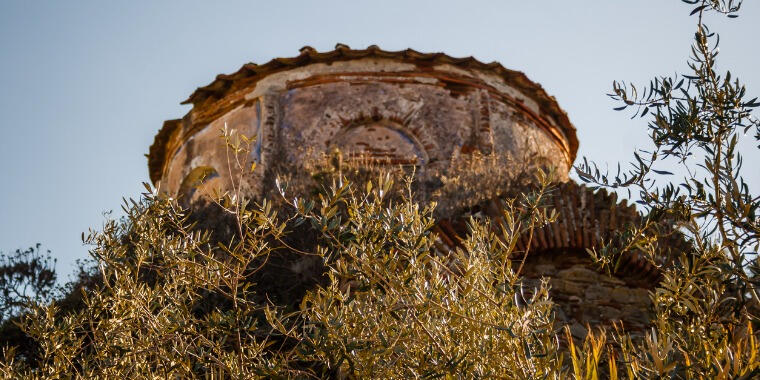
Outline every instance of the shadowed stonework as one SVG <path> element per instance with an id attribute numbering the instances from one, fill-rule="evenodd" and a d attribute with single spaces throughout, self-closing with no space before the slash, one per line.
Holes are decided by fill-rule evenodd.
<path id="1" fill-rule="evenodd" d="M 286 172 L 292 182 L 310 182 L 309 168 L 324 155 L 339 149 L 344 160 L 364 164 L 414 167 L 417 181 L 432 185 L 421 188 L 422 198 L 438 200 L 441 209 L 475 210 L 499 220 L 500 197 L 510 192 L 514 179 L 540 167 L 555 168 L 560 184 L 552 202 L 560 214 L 559 222 L 538 231 L 535 240 L 518 243 L 518 252 L 531 251 L 525 270 L 527 286 L 545 276 L 550 277 L 559 320 L 571 322 L 574 333 L 581 334 L 585 324 L 605 324 L 620 320 L 635 331 L 645 328 L 649 318 L 647 290 L 655 284 L 659 275 L 654 267 L 635 255 L 626 257 L 616 278 L 595 271 L 584 249 L 596 246 L 639 217 L 634 208 L 618 204 L 615 197 L 568 182 L 568 175 L 578 147 L 575 129 L 554 99 L 522 73 L 506 69 L 497 63 L 483 63 L 471 58 L 453 58 L 441 53 L 425 54 L 410 50 L 389 53 L 374 46 L 358 51 L 339 44 L 334 51 L 320 53 L 306 46 L 297 57 L 275 59 L 263 65 L 247 64 L 234 74 L 218 76 L 214 82 L 195 91 L 187 101 L 194 106 L 184 118 L 165 122 L 149 151 L 150 178 L 162 192 L 175 196 L 189 206 L 205 193 L 239 186 L 244 195 L 254 198 L 273 196 L 275 177 Z M 243 167 L 256 167 L 239 178 L 238 170 L 230 167 L 230 153 L 219 132 L 225 128 L 255 139 L 245 157 L 232 157 Z M 441 252 L 455 248 L 466 231 L 464 220 L 456 215 L 442 219 L 436 228 Z M 476 191 L 471 204 L 457 203 L 443 195 L 447 180 L 462 175 Z M 463 157 L 498 157 L 490 171 L 474 173 L 459 164 Z M 291 265 L 295 277 L 301 265 Z"/>

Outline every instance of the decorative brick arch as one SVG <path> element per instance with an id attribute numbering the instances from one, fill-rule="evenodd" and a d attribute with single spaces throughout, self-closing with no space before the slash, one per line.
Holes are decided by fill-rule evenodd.
<path id="1" fill-rule="evenodd" d="M 388 107 L 381 104 L 374 104 L 370 102 L 360 109 L 351 111 L 350 114 L 332 110 L 325 112 L 317 123 L 324 126 L 324 130 L 331 136 L 325 142 L 325 149 L 339 148 L 345 150 L 353 145 L 362 144 L 361 152 L 364 158 L 374 158 L 379 162 L 386 162 L 392 164 L 415 164 L 423 167 L 427 165 L 445 159 L 434 135 L 431 132 L 424 119 L 416 117 L 422 103 L 407 103 L 403 105 L 396 104 L 392 107 Z M 408 153 L 416 150 L 417 162 L 413 162 L 402 157 L 394 156 L 390 150 L 390 143 L 383 142 L 384 138 L 400 144 L 396 151 L 406 149 Z M 359 130 L 367 132 L 365 141 L 361 141 Z"/>

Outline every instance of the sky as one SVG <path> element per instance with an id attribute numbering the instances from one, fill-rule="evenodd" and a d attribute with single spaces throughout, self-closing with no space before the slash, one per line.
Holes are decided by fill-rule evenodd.
<path id="1" fill-rule="evenodd" d="M 425 52 L 444 52 L 453 56 L 473 56 L 484 62 L 498 61 L 510 69 L 522 71 L 553 95 L 575 124 L 580 142 L 579 156 L 613 167 L 630 162 L 634 149 L 647 147 L 646 122 L 612 110 L 617 105 L 606 96 L 614 79 L 644 84 L 655 76 L 684 72 L 696 21 L 689 13 L 690 8 L 678 0 L 615 1 L 611 0 L 383 1 L 55 1 L 3 0 L 0 4 L 0 157 L 4 180 L 0 188 L 0 253 L 40 243 L 58 259 L 57 269 L 63 280 L 73 271 L 75 260 L 86 258 L 88 248 L 81 243 L 81 232 L 101 228 L 110 209 L 118 217 L 124 198 L 138 198 L 148 177 L 146 154 L 164 120 L 182 117 L 190 108 L 179 104 L 196 88 L 210 83 L 217 74 L 234 72 L 244 63 L 298 55 L 298 49 L 307 44 L 321 51 L 332 50 L 337 42 L 359 49 L 375 44 L 386 50 L 414 49 Z M 756 41 L 760 2 L 748 0 L 739 19 L 708 18 L 708 24 L 721 35 L 720 69 L 728 69 L 743 80 L 750 94 L 760 95 L 760 52 Z M 749 164 L 745 170 L 751 185 L 760 189 L 759 153 L 751 144 L 743 146 Z"/>

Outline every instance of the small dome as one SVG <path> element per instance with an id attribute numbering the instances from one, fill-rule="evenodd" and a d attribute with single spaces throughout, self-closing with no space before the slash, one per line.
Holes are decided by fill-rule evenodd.
<path id="1" fill-rule="evenodd" d="M 531 159 L 556 168 L 562 179 L 566 179 L 577 150 L 575 129 L 554 99 L 522 73 L 506 69 L 498 63 L 483 63 L 471 57 L 456 58 L 440 53 L 421 53 L 410 49 L 396 52 L 384 51 L 374 45 L 358 51 L 338 43 L 335 50 L 321 53 L 306 45 L 296 57 L 274 59 L 262 65 L 246 64 L 236 73 L 218 76 L 212 83 L 196 90 L 186 102 L 194 106 L 183 119 L 167 121 L 156 137 L 148 155 L 151 180 L 165 192 L 176 195 L 198 167 L 210 168 L 219 174 L 218 184 L 223 188 L 231 185 L 228 163 L 228 148 L 219 137 L 220 130 L 228 128 L 254 142 L 247 156 L 237 158 L 247 166 L 256 162 L 256 170 L 246 177 L 244 185 L 250 196 L 266 195 L 270 190 L 264 187 L 278 172 L 305 173 L 303 165 L 336 148 L 344 152 L 344 157 L 397 165 L 415 165 L 419 176 L 429 179 L 449 175 L 451 161 L 463 154 L 477 152 L 487 155 L 507 156 L 516 161 Z"/>

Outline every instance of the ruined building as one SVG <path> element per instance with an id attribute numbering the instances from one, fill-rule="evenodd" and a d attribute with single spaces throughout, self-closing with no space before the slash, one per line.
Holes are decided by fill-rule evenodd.
<path id="1" fill-rule="evenodd" d="M 620 272 L 612 277 L 596 270 L 585 252 L 639 216 L 633 207 L 618 203 L 614 195 L 592 191 L 567 179 L 578 148 L 576 130 L 554 98 L 520 72 L 510 70 L 497 63 L 484 63 L 472 58 L 456 58 L 440 53 L 425 54 L 411 50 L 392 52 L 373 46 L 359 51 L 340 44 L 332 51 L 321 53 L 305 46 L 295 58 L 276 58 L 264 64 L 247 64 L 233 74 L 217 76 L 211 84 L 198 89 L 185 101 L 194 107 L 181 119 L 165 121 L 149 151 L 150 179 L 163 191 L 190 205 L 209 188 L 230 189 L 234 184 L 249 197 L 265 197 L 272 194 L 274 177 L 285 172 L 294 183 L 308 178 L 308 165 L 334 149 L 345 152 L 345 159 L 387 165 L 413 166 L 424 197 L 434 198 L 446 181 L 464 170 L 455 163 L 468 156 L 503 157 L 498 170 L 516 177 L 529 167 L 525 161 L 557 169 L 559 184 L 552 200 L 560 216 L 557 222 L 538 231 L 530 242 L 530 253 L 525 272 L 528 282 L 549 276 L 559 320 L 571 322 L 574 334 L 583 335 L 584 326 L 621 320 L 631 330 L 644 329 L 648 320 L 648 290 L 657 282 L 657 269 L 633 253 L 623 259 Z M 481 212 L 498 219 L 502 205 L 500 195 L 507 193 L 511 183 L 494 181 L 495 176 L 487 172 L 474 174 L 466 180 L 478 190 L 474 203 Z M 248 169 L 255 162 L 255 170 L 245 171 L 240 180 L 229 175 L 229 151 L 219 132 L 225 127 L 256 139 L 247 156 L 239 158 Z M 463 219 L 454 214 L 444 217 L 436 227 L 441 251 L 453 248 L 466 230 Z M 523 238 L 516 249 L 525 250 L 529 241 Z M 447 200 L 437 200 L 446 207 Z"/>

